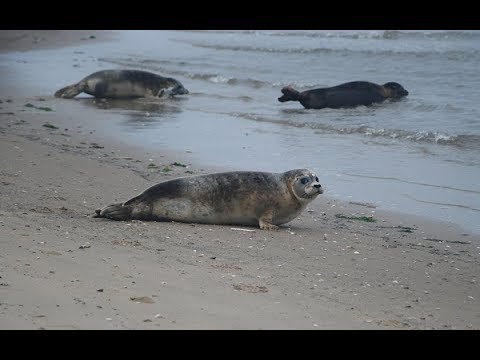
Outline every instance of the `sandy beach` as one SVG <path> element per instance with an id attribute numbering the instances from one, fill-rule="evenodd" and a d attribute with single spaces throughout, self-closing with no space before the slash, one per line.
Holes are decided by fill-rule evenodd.
<path id="1" fill-rule="evenodd" d="M 114 202 L 126 200 L 162 180 L 220 170 L 212 165 L 191 162 L 188 150 L 177 152 L 166 149 L 147 150 L 111 137 L 102 129 L 103 123 L 116 116 L 115 112 L 101 111 L 74 100 L 56 99 L 51 93 L 30 97 L 17 90 L 30 84 L 10 84 L 8 78 L 0 86 L 0 329 L 378 329 L 480 329 L 480 237 L 454 225 L 398 213 L 380 211 L 368 204 L 341 202 L 322 194 L 299 217 L 275 232 L 246 227 L 139 221 L 119 222 L 92 218 L 95 209 Z M 81 31 L 0 31 L 0 52 L 33 50 L 85 41 L 115 41 L 107 32 Z"/>

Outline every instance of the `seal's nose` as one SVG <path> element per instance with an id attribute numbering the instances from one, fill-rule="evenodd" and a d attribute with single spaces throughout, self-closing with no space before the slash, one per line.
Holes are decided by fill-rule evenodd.
<path id="1" fill-rule="evenodd" d="M 323 189 L 321 185 L 322 184 L 316 184 L 312 186 L 317 190 L 319 194 L 323 194 Z"/>
<path id="2" fill-rule="evenodd" d="M 186 88 L 181 85 L 176 85 L 172 90 L 172 94 L 176 95 L 180 95 L 189 94 L 189 92 Z"/>

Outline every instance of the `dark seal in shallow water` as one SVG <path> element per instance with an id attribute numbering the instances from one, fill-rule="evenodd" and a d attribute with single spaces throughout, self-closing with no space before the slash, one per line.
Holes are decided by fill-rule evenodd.
<path id="1" fill-rule="evenodd" d="M 294 101 L 299 101 L 306 109 L 337 108 L 344 108 L 360 106 L 361 105 L 368 106 L 374 103 L 379 103 L 389 99 L 399 99 L 410 94 L 401 85 L 395 82 L 389 82 L 383 85 L 379 85 L 374 83 L 363 81 L 354 81 L 331 87 L 308 90 L 301 92 L 295 90 L 290 86 L 284 87 L 281 91 L 284 95 L 278 98 L 279 102 Z"/>
<path id="2" fill-rule="evenodd" d="M 98 98 L 127 98 L 150 97 L 161 97 L 167 94 L 171 96 L 178 95 L 189 94 L 188 90 L 177 80 L 173 78 L 164 77 L 153 73 L 139 70 L 103 70 L 94 73 L 86 77 L 77 83 L 65 87 L 55 92 L 55 97 L 66 98 L 72 98 L 83 92 Z"/>
<path id="3" fill-rule="evenodd" d="M 97 210 L 94 217 L 118 220 L 133 220 L 174 221 L 196 223 L 241 225 L 250 226 L 257 226 L 265 230 L 277 230 L 279 225 L 291 221 L 301 213 L 310 202 L 323 192 L 317 176 L 309 169 L 295 169 L 282 173 L 277 173 L 246 171 L 227 172 L 178 178 L 162 182 L 147 189 L 139 195 L 123 203 L 116 203 Z"/>

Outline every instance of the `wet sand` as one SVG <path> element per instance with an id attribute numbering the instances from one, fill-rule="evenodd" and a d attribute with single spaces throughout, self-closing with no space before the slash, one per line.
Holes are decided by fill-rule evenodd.
<path id="1" fill-rule="evenodd" d="M 8 82 L 0 84 L 0 236 L 0 329 L 480 329 L 479 280 L 480 237 L 447 223 L 432 222 L 421 218 L 379 211 L 369 205 L 340 202 L 321 194 L 302 215 L 275 233 L 254 228 L 193 224 L 132 221 L 120 222 L 92 218 L 95 209 L 113 202 L 126 200 L 161 180 L 220 170 L 209 164 L 191 163 L 188 152 L 177 153 L 166 149 L 149 150 L 119 141 L 102 130 L 102 124 L 119 115 L 84 106 L 83 102 L 42 96 L 28 97 L 11 91 Z M 31 49 L 28 44 L 39 33 L 0 31 L 0 51 Z M 45 46 L 60 46 L 80 38 L 76 32 L 42 32 Z M 25 42 L 15 40 L 22 34 Z"/>
<path id="2" fill-rule="evenodd" d="M 29 51 L 37 49 L 46 49 L 57 48 L 61 46 L 69 46 L 76 43 L 97 41 L 104 41 L 114 39 L 113 33 L 108 31 L 80 30 L 71 30 L 69 31 L 61 30 L 0 30 L 0 52 L 13 51 Z"/>

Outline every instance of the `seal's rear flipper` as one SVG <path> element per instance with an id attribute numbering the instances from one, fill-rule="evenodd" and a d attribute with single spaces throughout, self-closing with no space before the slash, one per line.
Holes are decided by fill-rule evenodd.
<path id="1" fill-rule="evenodd" d="M 123 203 L 117 203 L 107 206 L 101 210 L 99 209 L 95 210 L 96 214 L 91 217 L 96 218 L 106 218 L 114 220 L 127 220 L 131 219 L 132 207 L 128 206 L 124 206 Z"/>
<path id="2" fill-rule="evenodd" d="M 83 86 L 79 85 L 81 84 L 79 83 L 71 85 L 70 85 L 60 89 L 59 90 L 55 92 L 54 96 L 57 97 L 64 98 L 68 98 L 66 99 L 72 98 L 79 94 L 83 91 Z"/>

